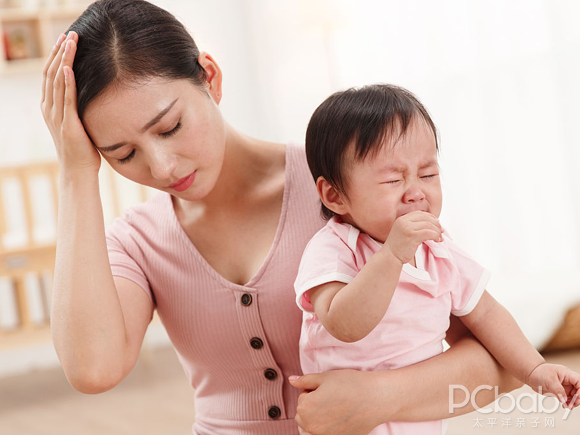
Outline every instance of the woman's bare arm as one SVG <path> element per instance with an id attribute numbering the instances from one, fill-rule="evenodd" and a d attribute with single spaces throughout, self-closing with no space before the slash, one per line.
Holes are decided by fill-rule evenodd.
<path id="1" fill-rule="evenodd" d="M 119 383 L 130 371 L 136 362 L 144 335 L 152 314 L 152 303 L 136 283 L 120 278 L 113 279 L 108 259 L 103 219 L 98 189 L 95 185 L 99 180 L 77 179 L 64 181 L 61 176 L 59 199 L 59 218 L 57 236 L 57 250 L 51 311 L 51 327 L 54 345 L 68 380 L 75 389 L 85 393 L 97 393 L 109 390 Z"/>
<path id="2" fill-rule="evenodd" d="M 87 393 L 97 393 L 110 389 L 123 379 L 135 363 L 143 337 L 152 312 L 152 305 L 142 290 L 135 291 L 136 284 L 120 279 L 114 280 L 110 269 L 106 244 L 102 207 L 99 194 L 98 173 L 100 158 L 83 128 L 76 109 L 76 89 L 72 69 L 78 36 L 72 32 L 66 42 L 60 37 L 44 68 L 41 106 L 44 118 L 54 140 L 60 165 L 57 248 L 51 309 L 51 327 L 54 345 L 68 380 L 75 389 Z M 131 312 L 122 309 L 131 306 Z"/>
<path id="3" fill-rule="evenodd" d="M 500 395 L 523 385 L 504 370 L 478 341 L 470 334 L 461 336 L 466 330 L 456 318 L 452 317 L 452 326 L 448 338 L 452 345 L 447 352 L 419 363 L 399 369 L 370 372 L 361 372 L 354 370 L 331 371 L 326 373 L 305 375 L 290 382 L 296 387 L 310 392 L 303 392 L 299 398 L 296 421 L 307 432 L 321 434 L 365 434 L 381 423 L 397 420 L 408 421 L 422 421 L 448 418 L 467 413 L 475 409 L 470 401 L 463 407 L 455 409 L 452 415 L 449 411 L 449 394 L 451 385 L 460 385 L 471 392 L 481 385 L 498 386 Z M 481 408 L 496 399 L 494 391 L 482 390 L 477 394 L 475 403 Z M 465 398 L 465 393 L 458 388 L 453 403 L 461 403 Z"/>

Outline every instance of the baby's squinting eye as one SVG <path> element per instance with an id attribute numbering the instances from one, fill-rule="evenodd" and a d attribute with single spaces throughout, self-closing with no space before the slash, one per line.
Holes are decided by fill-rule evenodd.
<path id="1" fill-rule="evenodd" d="M 427 178 L 427 179 L 436 177 L 439 175 L 437 174 L 433 174 L 424 176 L 420 177 L 422 178 Z"/>
<path id="2" fill-rule="evenodd" d="M 172 136 L 178 132 L 180 130 L 181 126 L 181 121 L 179 121 L 174 128 L 169 131 L 161 133 L 160 134 L 161 137 L 167 138 Z"/>
<path id="3" fill-rule="evenodd" d="M 395 184 L 401 181 L 402 180 L 389 180 L 391 181 L 386 181 L 385 184 Z"/>

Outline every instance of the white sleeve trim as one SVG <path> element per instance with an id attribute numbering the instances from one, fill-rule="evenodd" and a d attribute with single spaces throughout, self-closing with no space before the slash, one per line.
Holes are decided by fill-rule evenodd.
<path id="1" fill-rule="evenodd" d="M 296 298 L 296 302 L 299 308 L 303 311 L 308 313 L 313 311 L 306 310 L 302 305 L 301 301 L 303 294 L 309 290 L 316 287 L 326 283 L 335 282 L 341 282 L 346 284 L 350 283 L 354 279 L 351 276 L 336 272 L 334 272 L 314 278 L 310 280 L 305 283 L 298 289 Z"/>
<path id="2" fill-rule="evenodd" d="M 467 303 L 464 308 L 456 311 L 451 311 L 451 315 L 452 314 L 458 317 L 464 316 L 470 313 L 476 306 L 485 290 L 491 276 L 490 272 L 488 270 L 484 269 L 479 281 L 470 299 Z"/>

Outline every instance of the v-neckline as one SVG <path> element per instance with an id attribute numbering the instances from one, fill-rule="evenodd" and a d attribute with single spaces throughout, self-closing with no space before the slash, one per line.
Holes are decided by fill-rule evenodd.
<path id="1" fill-rule="evenodd" d="M 290 173 L 292 169 L 291 154 L 291 146 L 286 143 L 285 148 L 284 177 L 283 200 L 277 227 L 274 239 L 266 256 L 257 270 L 247 283 L 243 284 L 237 284 L 227 279 L 216 270 L 205 258 L 199 251 L 193 242 L 188 236 L 177 218 L 170 193 L 165 194 L 165 199 L 168 203 L 170 218 L 176 229 L 178 235 L 189 248 L 194 256 L 205 270 L 216 280 L 223 285 L 235 290 L 255 290 L 254 287 L 264 274 L 276 251 L 285 225 L 287 212 L 288 199 L 291 181 Z"/>

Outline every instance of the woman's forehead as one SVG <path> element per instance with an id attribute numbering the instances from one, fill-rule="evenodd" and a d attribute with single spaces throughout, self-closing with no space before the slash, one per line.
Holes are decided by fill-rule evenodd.
<path id="1" fill-rule="evenodd" d="M 168 81 L 152 80 L 146 83 L 127 86 L 114 86 L 110 87 L 87 107 L 83 119 L 83 123 L 89 134 L 99 146 L 108 146 L 111 141 L 122 140 L 133 133 L 140 133 L 151 121 L 161 117 L 180 106 L 180 99 L 187 98 L 188 93 L 184 87 L 186 84 L 175 81 Z"/>
<path id="2" fill-rule="evenodd" d="M 158 79 L 152 79 L 147 82 L 115 85 L 109 87 L 89 104 L 83 118 L 83 122 L 90 124 L 116 120 L 126 122 L 132 119 L 141 120 L 145 118 L 150 119 L 181 96 L 190 96 L 187 86 L 195 86 L 184 80 L 175 80 L 171 81 Z"/>

